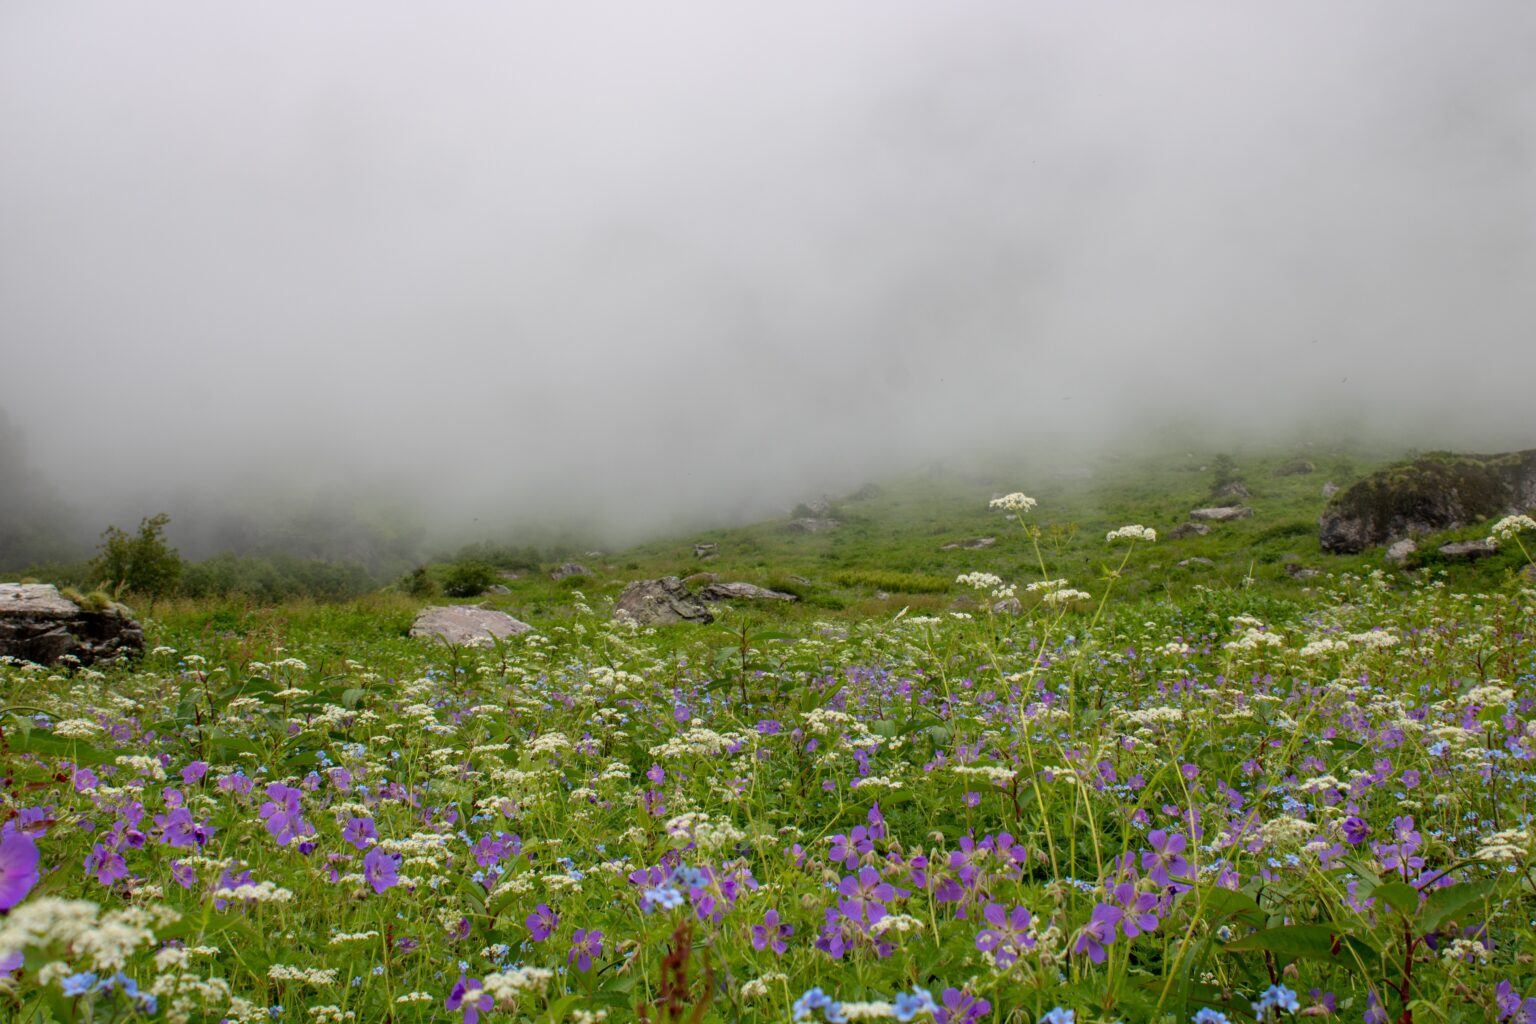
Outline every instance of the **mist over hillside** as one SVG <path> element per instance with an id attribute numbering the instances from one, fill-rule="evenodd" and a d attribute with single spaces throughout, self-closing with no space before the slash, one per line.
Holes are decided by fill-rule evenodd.
<path id="1" fill-rule="evenodd" d="M 0 402 L 10 417 L 7 503 L 76 542 L 166 508 L 188 553 L 276 546 L 366 562 L 494 534 L 626 538 L 766 515 L 800 499 L 935 463 L 997 457 L 1066 462 L 1161 441 L 1217 448 L 1333 435 L 1400 446 L 1506 449 L 1536 445 L 1528 386 L 1536 371 L 1536 7 L 1512 1 L 1465 4 L 1085 5 L 816 3 L 727 10 L 692 4 L 420 7 L 397 3 L 132 10 L 111 5 L 10 5 L 0 12 Z"/>

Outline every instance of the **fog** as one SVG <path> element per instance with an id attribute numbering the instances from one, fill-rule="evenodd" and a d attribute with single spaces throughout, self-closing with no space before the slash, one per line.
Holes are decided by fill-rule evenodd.
<path id="1" fill-rule="evenodd" d="M 19 1 L 0 6 L 0 408 L 25 431 L 27 459 L 90 530 L 170 507 L 174 531 L 231 511 L 250 520 L 316 506 L 423 521 L 437 537 L 576 527 L 616 539 L 757 515 L 945 458 L 1121 449 L 1170 424 L 1211 444 L 1333 431 L 1431 447 L 1536 448 L 1536 4 L 1510 2 L 1208 3 L 465 3 L 63 4 Z"/>

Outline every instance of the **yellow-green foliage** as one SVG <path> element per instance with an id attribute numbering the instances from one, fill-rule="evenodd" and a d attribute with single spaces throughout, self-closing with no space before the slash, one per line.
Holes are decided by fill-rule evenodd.
<path id="1" fill-rule="evenodd" d="M 834 573 L 833 578 L 839 585 L 854 587 L 866 587 L 879 590 L 908 593 L 940 593 L 948 590 L 952 582 L 948 578 L 916 573 L 875 570 L 847 570 Z"/>

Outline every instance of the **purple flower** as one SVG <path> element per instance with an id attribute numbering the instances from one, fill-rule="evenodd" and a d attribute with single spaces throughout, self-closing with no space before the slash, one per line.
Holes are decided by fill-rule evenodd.
<path id="1" fill-rule="evenodd" d="M 0 911 L 9 910 L 24 899 L 40 878 L 39 863 L 39 852 L 33 839 L 24 833 L 8 827 L 0 835 Z"/>
<path id="2" fill-rule="evenodd" d="M 1121 930 L 1127 939 L 1133 939 L 1144 933 L 1149 933 L 1156 930 L 1160 922 L 1155 910 L 1159 898 L 1153 893 L 1138 893 L 1132 883 L 1122 883 L 1114 888 L 1112 896 L 1125 912 L 1120 924 Z"/>
<path id="3" fill-rule="evenodd" d="M 1351 845 L 1359 845 L 1366 839 L 1369 833 L 1368 827 L 1364 820 L 1358 816 L 1352 816 L 1345 818 L 1342 824 L 1345 840 Z"/>
<path id="4" fill-rule="evenodd" d="M 208 763 L 201 761 L 195 761 L 190 763 L 182 769 L 181 774 L 184 784 L 188 786 L 192 786 L 204 777 L 208 770 Z"/>
<path id="5" fill-rule="evenodd" d="M 89 874 L 94 873 L 102 886 L 110 886 L 129 875 L 124 859 L 118 851 L 114 848 L 98 843 L 93 846 L 85 861 L 85 871 Z"/>
<path id="6" fill-rule="evenodd" d="M 899 891 L 892 885 L 882 880 L 880 873 L 876 868 L 866 866 L 860 869 L 857 875 L 844 876 L 839 885 L 839 891 L 848 904 L 858 908 L 858 911 L 848 916 L 857 917 L 866 910 L 878 907 L 884 917 L 884 904 L 897 897 Z"/>
<path id="7" fill-rule="evenodd" d="M 402 860 L 401 855 L 385 852 L 381 847 L 375 846 L 364 858 L 364 878 L 373 888 L 376 894 L 380 894 L 384 891 L 398 884 L 398 869 Z"/>
<path id="8" fill-rule="evenodd" d="M 373 818 L 366 818 L 350 817 L 342 832 L 342 839 L 360 850 L 365 849 L 379 838 Z"/>
<path id="9" fill-rule="evenodd" d="M 1021 954 L 1034 948 L 1037 939 L 1030 933 L 1031 914 L 1024 906 L 1014 906 L 1010 912 L 1002 904 L 988 903 L 983 912 L 983 917 L 991 927 L 980 932 L 975 941 L 977 949 L 983 952 L 993 952 L 999 966 L 1006 968 L 1012 965 Z"/>
<path id="10" fill-rule="evenodd" d="M 280 845 L 286 845 L 294 839 L 315 835 L 315 828 L 302 817 L 301 804 L 302 790 L 273 782 L 266 787 L 267 802 L 263 803 L 259 813 L 265 821 L 267 830 Z"/>
<path id="11" fill-rule="evenodd" d="M 494 1009 L 494 997 L 480 990 L 481 980 L 462 976 L 454 985 L 445 1003 L 445 1008 L 450 1011 L 462 1008 L 463 1016 L 463 1024 L 477 1024 L 480 1014 Z M 481 992 L 478 997 L 466 1002 L 465 997 L 471 990 Z"/>
<path id="12" fill-rule="evenodd" d="M 763 924 L 752 926 L 752 946 L 759 952 L 771 947 L 776 954 L 783 955 L 787 949 L 786 939 L 794 933 L 793 926 L 781 923 L 776 909 L 770 909 L 765 914 Z"/>
<path id="13" fill-rule="evenodd" d="M 991 1004 L 986 1000 L 977 998 L 955 988 L 948 988 L 942 993 L 941 1004 L 936 1015 L 936 1024 L 973 1024 L 991 1011 Z"/>
<path id="14" fill-rule="evenodd" d="M 1073 954 L 1086 955 L 1094 964 L 1102 964 L 1107 958 L 1106 947 L 1113 943 L 1115 936 L 1115 930 L 1123 915 L 1122 909 L 1111 904 L 1100 903 L 1094 907 L 1090 920 L 1078 933 L 1073 946 Z"/>
<path id="15" fill-rule="evenodd" d="M 1499 1011 L 1499 1022 L 1507 1021 L 1513 1024 L 1536 1024 L 1536 997 L 1523 998 L 1513 988 L 1510 982 L 1506 980 L 1500 982 L 1496 988 L 1495 995 L 1497 1007 Z"/>
<path id="16" fill-rule="evenodd" d="M 535 909 L 525 920 L 533 940 L 542 941 L 548 938 L 559 924 L 559 917 L 547 904 L 539 903 Z"/>
<path id="17" fill-rule="evenodd" d="M 1168 885 L 1170 878 L 1187 878 L 1189 871 L 1188 861 L 1181 855 L 1188 845 L 1185 835 L 1177 833 L 1170 835 L 1163 830 L 1153 830 L 1147 837 L 1152 850 L 1141 855 L 1141 866 L 1148 871 L 1149 877 L 1160 886 Z"/>
<path id="18" fill-rule="evenodd" d="M 593 958 L 602 956 L 603 950 L 603 932 L 599 930 L 588 931 L 579 928 L 572 937 L 572 947 L 568 954 L 567 963 L 570 964 L 574 960 L 578 971 L 585 972 L 591 970 Z"/>

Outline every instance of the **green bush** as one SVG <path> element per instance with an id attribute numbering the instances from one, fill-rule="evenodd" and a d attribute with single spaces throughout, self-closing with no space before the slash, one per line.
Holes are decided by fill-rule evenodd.
<path id="1" fill-rule="evenodd" d="M 161 513 L 141 520 L 137 534 L 131 535 L 115 526 L 110 526 L 103 532 L 99 555 L 92 564 L 98 578 L 114 593 L 127 593 L 146 596 L 152 600 L 170 595 L 175 589 L 182 573 L 182 562 L 178 552 L 166 544 L 164 531 L 170 520 L 169 514 Z"/>
<path id="2" fill-rule="evenodd" d="M 951 585 L 951 581 L 944 577 L 915 573 L 877 570 L 844 570 L 833 574 L 833 580 L 843 586 L 862 587 L 893 592 L 914 593 L 939 593 L 947 591 Z"/>
<path id="3" fill-rule="evenodd" d="M 482 593 L 496 581 L 496 571 L 491 565 L 476 559 L 464 559 L 450 565 L 443 574 L 442 585 L 444 593 L 451 597 L 473 597 Z"/>

